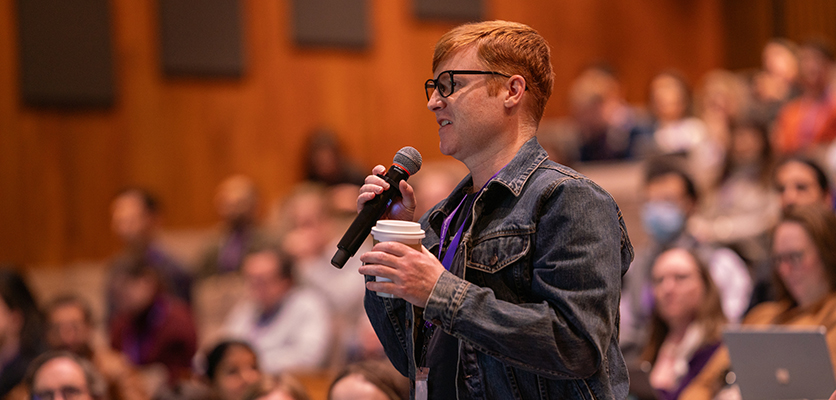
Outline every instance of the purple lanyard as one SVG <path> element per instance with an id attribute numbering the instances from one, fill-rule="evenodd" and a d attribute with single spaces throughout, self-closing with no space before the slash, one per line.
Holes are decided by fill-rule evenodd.
<path id="1" fill-rule="evenodd" d="M 449 228 L 462 205 L 467 201 L 468 196 L 466 193 L 465 195 L 459 204 L 443 222 L 440 240 L 439 253 L 438 257 L 441 259 L 442 265 L 449 271 L 458 248 L 461 238 L 463 234 L 463 230 L 467 222 L 467 216 L 462 222 L 459 228 L 451 240 L 442 260 L 442 251 L 445 238 L 449 233 Z M 481 192 L 483 191 L 490 181 L 494 179 L 502 169 L 501 169 L 491 177 L 475 195 L 474 202 Z M 468 210 L 461 210 L 464 212 Z"/>

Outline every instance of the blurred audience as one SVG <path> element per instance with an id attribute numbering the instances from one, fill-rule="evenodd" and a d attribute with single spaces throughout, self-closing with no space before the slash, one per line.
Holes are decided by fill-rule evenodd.
<path id="1" fill-rule="evenodd" d="M 769 41 L 764 47 L 762 53 L 762 69 L 753 77 L 752 90 L 754 97 L 754 112 L 762 122 L 770 124 L 777 119 L 779 111 L 786 103 L 800 95 L 801 90 L 798 84 L 798 46 L 793 42 L 786 39 L 776 38 Z"/>
<path id="2" fill-rule="evenodd" d="M 580 156 L 580 140 L 576 124 L 569 118 L 544 118 L 541 122 L 537 131 L 537 137 L 538 141 L 547 152 L 550 159 L 560 164 L 573 167 L 579 162 Z"/>
<path id="3" fill-rule="evenodd" d="M 90 362 L 105 381 L 109 400 L 139 400 L 148 399 L 145 384 L 140 374 L 124 355 L 103 344 L 95 343 L 94 337 L 95 327 L 91 308 L 85 300 L 73 294 L 66 294 L 55 298 L 47 304 L 44 312 L 47 324 L 46 337 L 49 347 L 53 350 L 61 350 L 68 351 Z"/>
<path id="4" fill-rule="evenodd" d="M 224 180 L 218 187 L 215 198 L 216 209 L 221 219 L 221 224 L 218 235 L 203 253 L 200 262 L 198 276 L 202 278 L 217 274 L 237 272 L 240 268 L 244 255 L 251 249 L 267 241 L 266 233 L 257 226 L 256 216 L 258 205 L 258 193 L 255 183 L 248 177 L 244 175 L 233 175 Z"/>
<path id="5" fill-rule="evenodd" d="M 645 132 L 640 142 L 642 150 L 637 152 L 643 156 L 660 155 L 683 155 L 686 161 L 686 167 L 694 180 L 701 188 L 709 180 L 722 162 L 722 145 L 716 138 L 709 136 L 707 124 L 695 115 L 691 88 L 683 76 L 674 71 L 665 71 L 655 76 L 650 84 L 649 109 L 653 117 L 649 132 Z"/>
<path id="6" fill-rule="evenodd" d="M 585 69 L 573 82 L 569 90 L 572 117 L 580 143 L 579 150 L 579 161 L 621 160 L 634 156 L 634 141 L 638 138 L 640 125 L 646 123 L 635 110 L 625 100 L 619 80 L 611 67 L 604 65 L 595 65 Z"/>
<path id="7" fill-rule="evenodd" d="M 33 361 L 28 370 L 26 378 L 26 388 L 32 399 L 41 400 L 52 400 L 57 398 L 77 400 L 108 400 L 106 385 L 104 381 L 89 361 L 78 356 L 73 353 L 64 351 L 53 351 L 44 354 Z"/>
<path id="8" fill-rule="evenodd" d="M 677 399 L 682 389 L 697 375 L 720 344 L 722 330 L 727 320 L 723 312 L 719 294 L 706 265 L 693 253 L 685 249 L 674 248 L 659 255 L 652 268 L 652 280 L 654 304 L 650 325 L 650 336 L 641 358 L 642 362 L 649 364 L 649 379 L 658 399 Z"/>
<path id="9" fill-rule="evenodd" d="M 827 331 L 826 336 L 832 362 L 836 363 L 836 251 L 836 215 L 830 210 L 816 205 L 793 207 L 782 217 L 773 234 L 772 255 L 777 297 L 775 301 L 762 303 L 750 311 L 743 322 L 744 325 L 768 326 L 772 325 L 793 326 L 823 326 Z M 726 387 L 726 377 L 731 368 L 727 348 L 721 347 L 706 365 L 703 370 L 682 393 L 681 399 L 712 399 L 722 391 L 726 394 L 737 392 L 736 387 Z"/>
<path id="10" fill-rule="evenodd" d="M 356 197 L 360 187 L 364 182 L 366 174 L 362 168 L 348 157 L 336 133 L 327 129 L 318 129 L 309 134 L 304 151 L 302 168 L 306 175 L 304 181 L 316 183 L 326 186 L 329 200 L 336 211 L 354 214 L 356 209 Z"/>
<path id="11" fill-rule="evenodd" d="M 159 271 L 144 263 L 138 262 L 115 278 L 116 285 L 119 289 L 118 296 L 119 307 L 114 314 L 109 329 L 111 344 L 113 348 L 124 353 L 133 364 L 143 367 L 143 373 L 159 370 L 158 366 L 163 366 L 164 380 L 169 388 L 191 376 L 191 360 L 196 350 L 196 330 L 190 309 L 183 301 L 165 292 Z"/>
<path id="12" fill-rule="evenodd" d="M 112 201 L 112 229 L 122 242 L 123 249 L 111 262 L 111 272 L 107 284 L 108 294 L 109 318 L 114 308 L 119 308 L 117 292 L 121 289 L 115 284 L 115 278 L 129 269 L 139 260 L 156 270 L 162 280 L 164 290 L 190 303 L 192 277 L 163 247 L 157 240 L 160 214 L 159 200 L 146 189 L 132 187 L 120 191 Z"/>
<path id="13" fill-rule="evenodd" d="M 348 158 L 337 135 L 333 131 L 325 129 L 318 129 L 309 134 L 307 140 L 303 157 L 303 170 L 306 174 L 305 181 L 321 183 L 329 186 L 343 184 L 352 184 L 358 186 L 363 185 L 366 174 L 352 161 Z"/>
<path id="14" fill-rule="evenodd" d="M 250 388 L 244 396 L 242 400 L 310 400 L 308 393 L 304 386 L 295 378 L 289 374 L 282 373 L 275 376 L 265 376 L 258 382 L 250 387 Z"/>
<path id="15" fill-rule="evenodd" d="M 364 315 L 363 300 L 365 289 L 363 276 L 357 272 L 361 263 L 358 257 L 351 257 L 341 270 L 336 268 L 330 262 L 337 248 L 337 243 L 356 214 L 356 209 L 349 219 L 344 219 L 335 209 L 329 198 L 327 188 L 319 184 L 305 183 L 296 186 L 285 199 L 281 208 L 281 220 L 279 234 L 282 251 L 291 257 L 294 264 L 294 274 L 299 286 L 311 288 L 317 291 L 319 297 L 326 300 L 333 319 L 333 328 L 335 332 L 353 332 L 359 319 Z M 342 335 L 336 338 L 338 342 L 333 350 L 335 362 L 345 357 L 346 336 Z M 370 249 L 371 245 L 367 240 L 358 252 Z M 416 177 L 425 172 L 421 171 Z"/>
<path id="16" fill-rule="evenodd" d="M 245 256 L 242 268 L 249 296 L 234 307 L 225 324 L 225 331 L 229 336 L 245 340 L 251 343 L 261 361 L 261 366 L 266 373 L 276 373 L 288 370 L 306 370 L 324 367 L 328 361 L 333 341 L 332 321 L 326 300 L 314 290 L 298 285 L 294 276 L 294 265 L 290 258 L 275 248 L 266 247 L 254 251 Z"/>
<path id="17" fill-rule="evenodd" d="M 246 341 L 234 340 L 224 340 L 212 347 L 205 356 L 203 370 L 200 375 L 210 388 L 211 394 L 206 396 L 213 400 L 242 400 L 250 387 L 261 379 L 262 375 L 255 350 Z"/>
<path id="18" fill-rule="evenodd" d="M 382 345 L 367 315 L 364 313 L 359 320 L 353 331 L 345 332 L 346 338 L 345 338 L 347 350 L 346 349 L 347 357 L 346 362 L 349 363 L 367 360 L 386 360 L 387 358 Z"/>
<path id="19" fill-rule="evenodd" d="M 627 359 L 634 358 L 647 341 L 648 327 L 652 314 L 653 302 L 651 273 L 652 266 L 659 254 L 672 247 L 684 248 L 693 251 L 707 263 L 709 271 L 719 290 L 724 313 L 731 322 L 738 322 L 750 303 L 752 282 L 747 266 L 737 253 L 727 248 L 699 242 L 685 229 L 687 220 L 693 213 L 698 198 L 694 182 L 674 162 L 667 160 L 656 160 L 648 165 L 644 190 L 645 203 L 641 210 L 642 225 L 650 237 L 650 243 L 638 252 L 635 260 L 624 277 L 622 290 L 620 343 Z"/>
<path id="20" fill-rule="evenodd" d="M 25 378 L 28 364 L 34 359 L 46 348 L 43 339 L 43 323 L 41 314 L 31 293 L 25 281 L 11 266 L 0 265 L 0 398 L 5 396 Z"/>
<path id="21" fill-rule="evenodd" d="M 774 183 L 780 198 L 781 209 L 785 212 L 792 207 L 813 204 L 819 204 L 825 207 L 832 208 L 833 204 L 832 188 L 825 172 L 817 163 L 810 159 L 796 156 L 783 159 L 776 167 L 774 173 Z"/>
<path id="22" fill-rule="evenodd" d="M 689 229 L 701 242 L 716 243 L 733 248 L 751 263 L 757 263 L 768 259 L 768 242 L 767 235 L 779 218 L 780 208 L 778 196 L 774 192 L 771 177 L 774 163 L 766 125 L 757 122 L 744 120 L 732 124 L 729 140 L 729 148 L 722 171 L 717 181 L 705 196 L 697 213 L 689 220 Z"/>
<path id="23" fill-rule="evenodd" d="M 780 153 L 785 154 L 814 151 L 817 147 L 829 144 L 836 136 L 836 100 L 830 86 L 833 78 L 834 52 L 828 43 L 817 41 L 808 41 L 803 44 L 799 51 L 799 80 L 802 90 L 801 95 L 796 99 L 788 103 L 781 109 L 775 129 L 774 136 L 776 150 Z"/>
<path id="24" fill-rule="evenodd" d="M 409 400 L 410 386 L 409 379 L 401 375 L 391 364 L 388 360 L 376 360 L 350 364 L 338 374 L 331 385 L 328 395 L 328 400 L 350 400 L 357 399 L 380 400 Z"/>
<path id="25" fill-rule="evenodd" d="M 703 75 L 700 86 L 695 94 L 695 114 L 706 123 L 708 136 L 717 142 L 726 142 L 730 133 L 729 122 L 738 121 L 746 117 L 752 108 L 750 90 L 742 76 L 727 70 L 718 69 L 710 71 Z"/>
<path id="26" fill-rule="evenodd" d="M 654 118 L 652 135 L 653 141 L 654 153 L 669 154 L 686 154 L 707 141 L 707 133 L 705 123 L 693 116 L 693 107 L 691 90 L 686 80 L 678 73 L 671 71 L 666 71 L 657 75 L 652 79 L 650 87 L 649 110 Z"/>
<path id="27" fill-rule="evenodd" d="M 416 220 L 434 206 L 447 197 L 467 174 L 468 170 L 459 162 L 437 161 L 428 161 L 423 164 L 421 170 L 414 176 L 409 178 L 409 182 L 413 187 L 416 199 L 416 205 L 415 216 Z"/>
<path id="28" fill-rule="evenodd" d="M 642 203 L 640 216 L 649 244 L 636 247 L 637 258 L 623 280 L 620 341 L 632 375 L 641 364 L 658 398 L 674 398 L 691 382 L 681 398 L 710 398 L 719 392 L 734 394 L 734 388 L 723 388 L 729 360 L 718 335 L 723 324 L 825 325 L 832 350 L 836 343 L 836 254 L 836 216 L 829 178 L 836 174 L 836 91 L 833 50 L 825 42 L 809 41 L 799 47 L 787 39 L 773 39 L 764 46 L 760 70 L 739 72 L 714 70 L 702 75 L 693 98 L 689 84 L 678 72 L 667 70 L 652 77 L 646 109 L 628 105 L 616 72 L 604 64 L 585 68 L 569 87 L 570 116 L 541 123 L 537 137 L 552 159 L 566 165 L 589 162 L 641 160 L 647 168 L 644 187 L 636 189 Z M 201 318 L 200 339 L 191 318 L 192 275 L 160 244 L 160 205 L 146 189 L 132 187 L 120 191 L 111 202 L 112 228 L 123 247 L 111 260 L 104 294 L 111 348 L 96 341 L 90 306 L 77 296 L 59 296 L 46 305 L 46 328 L 24 281 L 7 267 L 0 270 L 0 395 L 30 397 L 21 381 L 27 365 L 45 349 L 44 332 L 50 348 L 63 350 L 32 364 L 30 387 L 47 397 L 142 399 L 151 395 L 159 399 L 307 399 L 308 394 L 288 372 L 319 370 L 349 365 L 330 386 L 329 398 L 399 399 L 408 397 L 408 381 L 391 367 L 363 310 L 364 283 L 356 256 L 341 270 L 329 264 L 338 240 L 356 214 L 356 197 L 367 173 L 350 160 L 335 132 L 321 128 L 309 134 L 302 157 L 304 176 L 262 225 L 257 217 L 259 193 L 251 177 L 233 174 L 219 184 L 214 199 L 220 221 L 217 235 L 189 265 L 197 265 L 199 284 L 195 289 L 195 310 Z M 411 180 L 418 202 L 417 217 L 446 197 L 467 173 L 457 164 L 427 162 Z M 211 349 L 201 370 L 203 380 L 186 383 L 197 343 L 215 343 L 218 337 L 226 338 Z M 87 360 L 103 375 L 107 384 L 99 396 Z M 154 371 L 163 371 L 160 385 L 154 384 Z M 49 380 L 67 375 L 66 381 Z"/>
<path id="29" fill-rule="evenodd" d="M 700 167 L 704 171 L 694 176 L 702 180 L 696 183 L 703 189 L 710 188 L 716 181 L 722 172 L 723 160 L 729 162 L 729 152 L 734 143 L 732 136 L 732 124 L 737 121 L 748 120 L 752 109 L 750 92 L 745 80 L 738 74 L 725 70 L 711 70 L 703 76 L 695 96 L 695 114 L 705 123 L 707 139 L 703 145 L 694 150 L 699 153 L 698 160 L 708 162 Z"/>

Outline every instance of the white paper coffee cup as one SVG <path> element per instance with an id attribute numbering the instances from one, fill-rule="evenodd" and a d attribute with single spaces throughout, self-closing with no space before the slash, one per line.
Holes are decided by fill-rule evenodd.
<path id="1" fill-rule="evenodd" d="M 392 241 L 403 243 L 420 251 L 425 233 L 421 228 L 420 224 L 415 222 L 398 220 L 379 220 L 371 231 L 374 244 L 381 242 Z M 387 293 L 377 292 L 378 296 L 390 298 L 396 297 Z M 375 277 L 377 282 L 390 281 L 388 278 Z"/>

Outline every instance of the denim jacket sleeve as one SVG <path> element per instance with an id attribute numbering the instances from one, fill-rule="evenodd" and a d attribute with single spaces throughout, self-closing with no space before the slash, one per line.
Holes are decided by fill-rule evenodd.
<path id="1" fill-rule="evenodd" d="M 545 173 L 549 177 L 528 183 L 526 190 L 517 197 L 534 196 L 523 205 L 524 199 L 517 198 L 510 208 L 526 210 L 527 215 L 517 219 L 514 226 L 507 226 L 508 216 L 502 218 L 506 225 L 470 232 L 459 251 L 456 262 L 467 260 L 466 274 L 471 274 L 474 263 L 472 256 L 480 241 L 504 235 L 516 235 L 514 239 L 496 247 L 501 257 L 508 256 L 508 260 L 498 260 L 502 270 L 513 268 L 503 274 L 518 294 L 509 299 L 499 299 L 494 289 L 471 283 L 467 276 L 463 279 L 446 271 L 439 279 L 424 311 L 424 317 L 433 320 L 450 334 L 474 346 L 477 350 L 515 367 L 554 379 L 586 378 L 607 366 L 606 353 L 617 334 L 621 277 L 632 259 L 632 251 L 618 207 L 608 193 L 582 176 L 560 174 L 554 169 Z M 476 219 L 480 212 L 477 199 Z M 512 256 L 502 252 L 519 252 Z M 497 262 L 495 252 L 492 261 Z"/>

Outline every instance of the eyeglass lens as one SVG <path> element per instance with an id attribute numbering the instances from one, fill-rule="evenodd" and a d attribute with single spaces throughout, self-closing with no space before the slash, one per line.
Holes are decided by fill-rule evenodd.
<path id="1" fill-rule="evenodd" d="M 441 73 L 437 79 L 428 79 L 425 84 L 425 90 L 428 101 L 432 95 L 434 90 L 438 90 L 440 95 L 445 98 L 452 94 L 453 88 L 452 71 L 446 71 Z"/>
<path id="2" fill-rule="evenodd" d="M 794 267 L 798 266 L 803 260 L 805 253 L 802 251 L 795 251 L 781 254 L 777 254 L 773 255 L 772 260 L 775 267 L 778 267 L 780 264 L 785 262 Z"/>
<path id="3" fill-rule="evenodd" d="M 59 392 L 62 398 L 67 400 L 71 400 L 79 398 L 84 392 L 82 389 L 75 387 L 70 386 L 66 386 L 56 390 L 49 390 L 35 393 L 33 397 L 36 400 L 55 400 Z"/>

